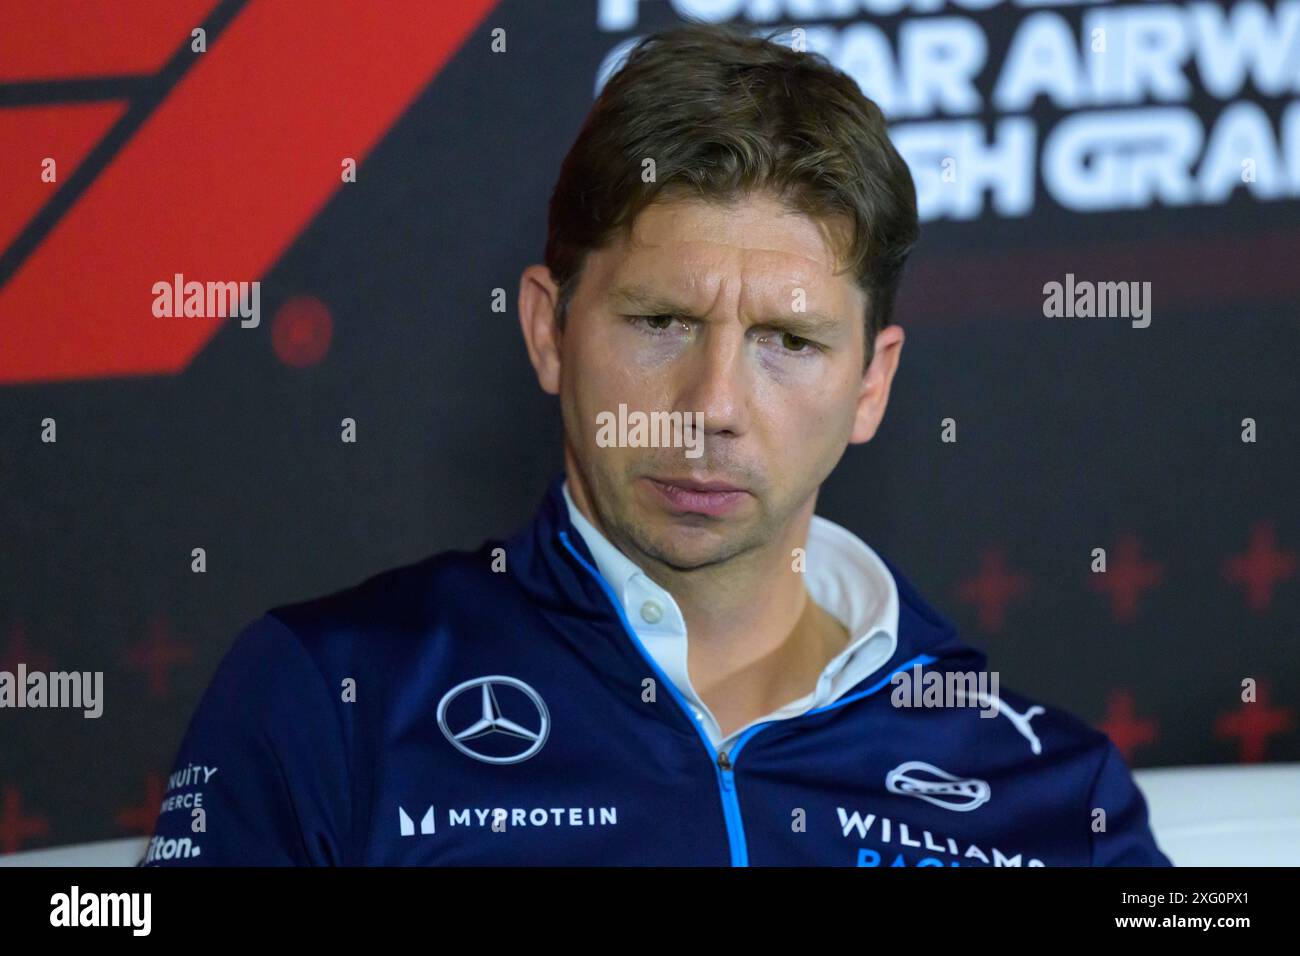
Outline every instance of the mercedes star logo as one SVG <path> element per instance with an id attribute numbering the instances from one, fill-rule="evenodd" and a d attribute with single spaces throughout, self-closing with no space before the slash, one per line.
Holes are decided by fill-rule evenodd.
<path id="1" fill-rule="evenodd" d="M 497 764 L 511 764 L 527 760 L 541 749 L 548 737 L 550 724 L 549 712 L 541 696 L 528 684 L 510 676 L 494 675 L 468 680 L 451 689 L 442 697 L 437 710 L 437 723 L 449 742 L 461 752 L 477 760 Z M 525 723 L 537 726 L 533 729 L 505 716 L 497 698 L 497 688 L 512 688 L 525 696 L 536 712 L 536 716 Z M 457 731 L 452 731 L 447 719 L 448 707 L 462 695 L 472 691 L 480 688 L 478 716 Z M 483 741 L 489 738 L 494 746 L 483 747 L 486 753 L 468 746 L 467 741 Z M 516 754 L 509 751 L 519 747 L 501 746 L 502 737 L 509 742 L 522 741 L 528 744 Z M 510 713 L 524 721 L 526 715 L 519 713 L 521 702 L 507 698 L 511 702 Z M 468 708 L 458 708 L 462 715 Z"/>

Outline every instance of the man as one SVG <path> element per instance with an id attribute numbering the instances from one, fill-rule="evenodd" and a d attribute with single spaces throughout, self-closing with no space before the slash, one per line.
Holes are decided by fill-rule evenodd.
<path id="1" fill-rule="evenodd" d="M 850 532 L 813 514 L 818 490 L 850 444 L 870 441 L 882 420 L 905 335 L 890 319 L 894 294 L 918 227 L 913 184 L 876 108 L 849 79 L 816 57 L 725 29 L 693 26 L 644 39 L 603 91 L 566 159 L 551 201 L 546 263 L 524 270 L 518 302 L 524 341 L 543 390 L 558 395 L 565 428 L 564 467 L 529 528 L 471 553 L 443 553 L 316 600 L 276 608 L 249 626 L 224 660 L 187 730 L 146 864 L 555 864 L 964 866 L 1169 865 L 1149 831 L 1145 804 L 1115 746 L 1075 718 L 998 689 L 981 653 L 966 645 L 893 566 Z"/>

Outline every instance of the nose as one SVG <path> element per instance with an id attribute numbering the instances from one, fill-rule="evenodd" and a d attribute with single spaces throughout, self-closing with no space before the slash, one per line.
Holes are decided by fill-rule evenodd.
<path id="1" fill-rule="evenodd" d="M 750 378 L 744 355 L 744 331 L 738 324 L 723 325 L 710 325 L 678 369 L 681 378 L 678 393 L 678 407 L 688 413 L 703 412 L 704 434 L 710 437 L 739 437 L 748 428 Z"/>

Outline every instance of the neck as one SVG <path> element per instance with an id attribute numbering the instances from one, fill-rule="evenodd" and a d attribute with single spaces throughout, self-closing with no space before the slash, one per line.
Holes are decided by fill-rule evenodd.
<path id="1" fill-rule="evenodd" d="M 718 564 L 690 570 L 675 569 L 614 539 L 601 523 L 574 468 L 568 468 L 569 489 L 576 507 L 597 529 L 675 599 L 682 612 L 688 630 L 688 668 L 692 683 L 726 730 L 724 714 L 732 714 L 737 727 L 811 691 L 826 663 L 847 645 L 848 631 L 810 598 L 802 572 L 795 570 L 794 548 L 805 548 L 816 499 L 815 492 L 771 541 Z"/>

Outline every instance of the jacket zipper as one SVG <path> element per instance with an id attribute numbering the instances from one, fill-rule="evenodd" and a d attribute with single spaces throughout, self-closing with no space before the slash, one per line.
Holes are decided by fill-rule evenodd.
<path id="1" fill-rule="evenodd" d="M 735 771 L 726 750 L 717 751 L 716 764 L 731 857 L 731 865 L 737 867 L 748 866 L 747 844 L 744 836 L 743 823 L 735 785 Z"/>
<path id="2" fill-rule="evenodd" d="M 689 723 L 695 730 L 713 763 L 720 794 L 729 848 L 731 865 L 739 867 L 748 866 L 748 856 L 741 814 L 735 786 L 735 772 L 726 750 L 715 751 L 711 742 L 695 720 L 687 703 L 675 686 L 645 649 L 629 622 L 621 605 L 602 576 L 578 553 L 569 540 L 567 532 L 560 530 L 559 536 L 564 547 L 597 582 L 613 607 L 624 630 L 644 660 L 670 694 Z M 737 750 L 740 743 L 764 724 L 750 729 L 737 743 Z"/>
<path id="3" fill-rule="evenodd" d="M 769 721 L 752 726 L 739 736 L 728 753 L 725 748 L 715 752 L 712 743 L 693 717 L 689 705 L 646 650 L 627 619 L 623 608 L 598 570 L 581 557 L 569 540 L 567 532 L 560 530 L 559 536 L 563 545 L 597 582 L 613 607 L 624 630 L 642 657 L 674 699 L 690 725 L 694 727 L 706 750 L 711 756 L 720 793 L 732 867 L 749 867 L 748 852 L 735 782 L 734 760 L 744 745 L 757 733 L 779 721 Z M 811 710 L 800 716 L 804 717 L 842 706 L 878 691 L 889 683 L 894 673 L 906 670 L 916 664 L 926 665 L 938 659 L 928 654 L 920 654 L 894 668 L 890 673 L 865 690 Z"/>

